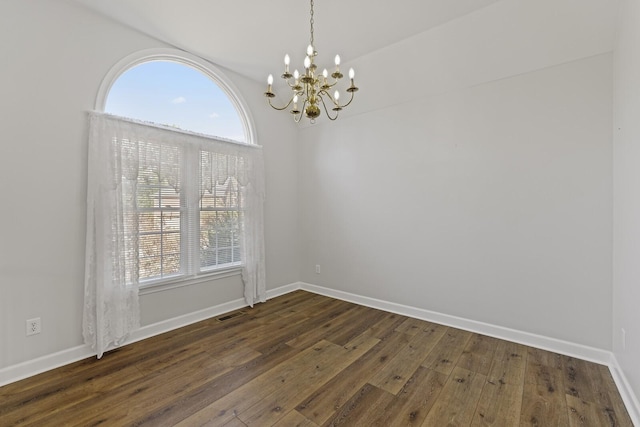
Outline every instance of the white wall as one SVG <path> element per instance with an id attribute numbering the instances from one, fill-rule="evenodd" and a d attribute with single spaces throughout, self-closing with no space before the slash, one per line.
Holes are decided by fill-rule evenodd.
<path id="1" fill-rule="evenodd" d="M 607 54 L 531 73 L 367 113 L 325 126 L 307 128 L 303 133 L 300 162 L 302 280 L 317 285 L 604 349 L 611 348 L 611 55 Z M 314 265 L 321 264 L 321 275 L 314 274 Z"/>
<path id="2" fill-rule="evenodd" d="M 2 229 L 0 244 L 0 369 L 82 344 L 81 328 L 83 292 L 86 185 L 86 128 L 85 111 L 93 108 L 99 85 L 111 67 L 121 59 L 135 51 L 166 46 L 157 41 L 102 18 L 72 3 L 58 0 L 4 0 L 0 5 L 0 50 L 3 58 L 0 70 L 0 116 L 2 120 L 2 139 L 0 143 L 0 180 L 2 184 L 3 200 L 0 218 Z M 267 287 L 272 288 L 297 281 L 298 276 L 296 238 L 297 217 L 296 154 L 296 129 L 285 119 L 278 116 L 260 119 L 264 109 L 263 87 L 242 77 L 228 73 L 253 112 L 260 145 L 264 145 L 268 197 L 266 207 Z M 141 301 L 143 324 L 156 322 L 242 297 L 239 276 L 212 282 L 143 296 Z M 42 317 L 42 334 L 30 337 L 25 337 L 25 319 Z"/>
<path id="3" fill-rule="evenodd" d="M 617 9 L 608 1 L 581 2 L 578 14 L 571 0 L 528 2 L 505 0 L 354 61 L 361 91 L 340 121 L 305 128 L 301 131 L 300 180 L 301 277 L 303 282 L 607 350 L 611 350 L 612 300 L 612 59 L 613 37 L 598 38 L 598 34 L 612 34 Z M 315 274 L 315 264 L 321 265 L 321 275 Z"/>
<path id="4" fill-rule="evenodd" d="M 613 248 L 614 258 L 613 269 L 614 273 L 613 286 L 613 348 L 615 356 L 636 396 L 640 396 L 640 311 L 638 307 L 640 300 L 640 50 L 640 0 L 625 0 L 621 9 L 618 39 L 616 45 L 614 67 L 615 76 L 614 127 L 614 221 Z M 622 329 L 626 330 L 626 346 L 623 346 Z"/>
<path id="5" fill-rule="evenodd" d="M 344 71 L 354 64 L 358 86 L 362 88 L 352 106 L 342 112 L 343 116 L 365 112 L 485 83 L 612 51 L 618 0 L 502 0 L 489 6 L 355 60 L 353 64 L 345 64 Z"/>

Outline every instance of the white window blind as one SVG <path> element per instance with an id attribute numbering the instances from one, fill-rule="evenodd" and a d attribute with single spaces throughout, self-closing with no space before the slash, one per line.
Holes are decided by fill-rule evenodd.
<path id="1" fill-rule="evenodd" d="M 200 192 L 199 207 L 200 251 L 200 269 L 206 271 L 221 266 L 235 265 L 241 262 L 240 239 L 240 226 L 243 220 L 242 197 L 241 187 L 237 170 L 244 168 L 242 157 L 200 150 Z"/>

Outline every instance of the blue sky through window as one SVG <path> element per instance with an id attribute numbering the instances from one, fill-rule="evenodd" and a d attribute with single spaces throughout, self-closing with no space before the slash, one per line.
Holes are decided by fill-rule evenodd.
<path id="1" fill-rule="evenodd" d="M 237 111 L 226 94 L 209 77 L 186 65 L 168 61 L 151 61 L 136 66 L 128 70 L 117 79 L 110 90 L 105 107 L 105 112 L 117 115 L 165 125 L 175 126 L 181 129 L 246 142 L 243 126 Z"/>

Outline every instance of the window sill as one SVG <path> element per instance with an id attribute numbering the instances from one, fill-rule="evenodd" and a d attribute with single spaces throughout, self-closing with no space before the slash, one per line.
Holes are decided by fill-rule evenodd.
<path id="1" fill-rule="evenodd" d="M 242 267 L 238 265 L 224 269 L 217 270 L 213 272 L 204 273 L 196 276 L 182 276 L 155 281 L 154 282 L 140 285 L 138 294 L 143 295 L 155 293 L 197 284 L 213 280 L 217 280 L 229 277 L 240 275 Z"/>

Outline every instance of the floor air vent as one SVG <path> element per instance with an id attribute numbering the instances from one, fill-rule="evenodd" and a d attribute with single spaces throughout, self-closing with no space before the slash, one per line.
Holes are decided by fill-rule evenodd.
<path id="1" fill-rule="evenodd" d="M 238 311 L 236 312 L 230 313 L 219 317 L 216 319 L 220 322 L 221 322 L 235 318 L 239 317 L 244 315 L 246 313 L 243 311 Z"/>

